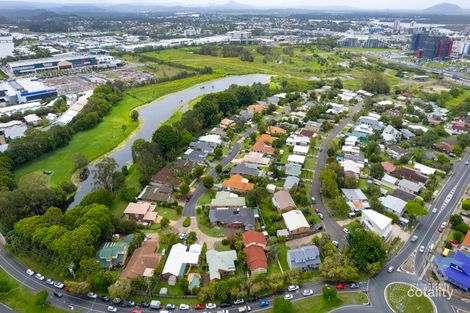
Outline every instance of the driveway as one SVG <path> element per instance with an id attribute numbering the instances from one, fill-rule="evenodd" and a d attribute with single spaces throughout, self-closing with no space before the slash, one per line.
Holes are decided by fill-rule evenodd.
<path id="1" fill-rule="evenodd" d="M 173 221 L 169 224 L 179 233 L 182 232 L 190 232 L 192 231 L 196 233 L 197 237 L 197 243 L 202 244 L 206 243 L 208 249 L 214 249 L 217 242 L 223 241 L 223 237 L 212 237 L 207 235 L 200 230 L 197 224 L 197 216 L 190 216 L 191 222 L 190 227 L 185 227 L 182 225 L 185 218 L 184 216 L 177 221 Z"/>

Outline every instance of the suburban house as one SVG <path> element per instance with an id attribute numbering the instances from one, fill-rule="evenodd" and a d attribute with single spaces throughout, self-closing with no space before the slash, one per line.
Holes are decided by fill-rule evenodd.
<path id="1" fill-rule="evenodd" d="M 422 175 L 420 171 L 404 166 L 400 166 L 402 167 L 396 168 L 393 172 L 393 174 L 397 175 L 415 182 L 425 184 L 428 178 L 424 175 Z"/>
<path id="2" fill-rule="evenodd" d="M 390 173 L 394 172 L 396 168 L 395 167 L 392 163 L 384 161 L 382 162 L 381 163 L 382 167 L 383 167 L 385 172 Z"/>
<path id="3" fill-rule="evenodd" d="M 304 155 L 304 156 L 308 154 L 309 148 L 310 147 L 306 146 L 295 145 L 293 150 L 294 154 L 303 155 Z"/>
<path id="4" fill-rule="evenodd" d="M 287 261 L 290 269 L 299 269 L 303 271 L 306 271 L 318 268 L 321 262 L 318 248 L 314 245 L 307 246 L 301 247 L 294 249 L 288 250 L 287 255 Z"/>
<path id="5" fill-rule="evenodd" d="M 307 129 L 315 132 L 315 133 L 320 131 L 322 123 L 315 121 L 307 121 L 305 124 L 305 129 Z"/>
<path id="6" fill-rule="evenodd" d="M 407 192 L 412 193 L 417 193 L 424 187 L 420 184 L 418 184 L 406 179 L 402 179 L 398 182 L 397 186 L 401 189 Z"/>
<path id="7" fill-rule="evenodd" d="M 158 240 L 155 236 L 143 242 L 142 246 L 136 249 L 133 253 L 125 268 L 120 275 L 120 279 L 134 279 L 140 277 L 144 277 L 151 278 L 154 273 L 154 269 L 158 266 L 160 259 L 159 255 L 156 252 L 158 248 Z"/>
<path id="8" fill-rule="evenodd" d="M 470 290 L 470 256 L 459 250 L 451 257 L 445 257 L 440 255 L 436 255 L 433 261 L 437 268 L 435 270 L 437 274 L 445 279 L 450 283 L 462 289 L 467 292 Z"/>
<path id="9" fill-rule="evenodd" d="M 97 253 L 96 257 L 100 264 L 102 268 L 108 269 L 112 269 L 118 267 L 122 267 L 125 263 L 128 253 L 128 248 L 129 244 L 126 242 L 105 242 L 101 249 Z"/>
<path id="10" fill-rule="evenodd" d="M 456 121 L 452 121 L 451 124 L 451 128 L 453 132 L 453 133 L 457 134 L 468 133 L 470 130 L 470 124 L 468 124 L 464 121 L 462 120 L 458 120 Z"/>
<path id="11" fill-rule="evenodd" d="M 388 147 L 386 151 L 389 156 L 397 160 L 404 156 L 405 156 L 409 153 L 408 152 L 407 150 L 402 148 L 399 146 L 394 145 L 389 147 Z"/>
<path id="12" fill-rule="evenodd" d="M 274 154 L 275 149 L 271 146 L 266 144 L 265 142 L 261 141 L 258 140 L 251 148 L 250 151 L 263 154 L 272 155 Z"/>
<path id="13" fill-rule="evenodd" d="M 406 128 L 402 128 L 400 131 L 405 139 L 408 140 L 412 139 L 412 138 L 416 137 L 416 135 L 407 129 Z"/>
<path id="14" fill-rule="evenodd" d="M 162 274 L 163 277 L 168 278 L 169 276 L 182 277 L 186 270 L 186 265 L 197 265 L 199 262 L 199 258 L 202 248 L 199 244 L 194 244 L 190 246 L 188 251 L 187 246 L 181 243 L 175 243 L 172 247 L 168 255 L 167 260 L 163 269 Z"/>
<path id="15" fill-rule="evenodd" d="M 280 127 L 274 126 L 268 126 L 267 131 L 267 133 L 274 136 L 286 134 L 286 130 Z"/>
<path id="16" fill-rule="evenodd" d="M 160 186 L 155 186 L 147 185 L 143 190 L 138 196 L 137 199 L 139 200 L 151 202 L 170 202 L 171 200 L 172 189 L 171 187 L 166 185 Z"/>
<path id="17" fill-rule="evenodd" d="M 353 211 L 356 211 L 366 209 L 370 207 L 370 205 L 368 201 L 368 199 L 363 192 L 359 189 L 353 189 L 341 188 L 342 192 L 346 199 L 347 204 L 348 204 Z"/>
<path id="18" fill-rule="evenodd" d="M 306 162 L 305 161 L 306 157 L 301 155 L 292 154 L 290 155 L 289 155 L 287 160 L 289 164 L 290 163 L 294 163 L 302 165 Z"/>
<path id="19" fill-rule="evenodd" d="M 236 124 L 236 122 L 230 119 L 226 118 L 222 119 L 219 125 L 222 128 L 227 128 L 234 127 Z"/>
<path id="20" fill-rule="evenodd" d="M 469 232 L 468 230 L 464 239 L 461 244 L 460 250 L 470 255 L 470 229 Z"/>
<path id="21" fill-rule="evenodd" d="M 213 134 L 211 135 L 205 135 L 198 138 L 198 141 L 201 142 L 205 143 L 215 148 L 223 143 L 223 141 L 219 135 L 215 135 Z"/>
<path id="22" fill-rule="evenodd" d="M 150 203 L 146 202 L 140 202 L 136 203 L 130 202 L 124 211 L 125 216 L 129 219 L 141 223 L 154 223 L 157 217 L 157 213 L 155 210 L 156 206 Z"/>
<path id="23" fill-rule="evenodd" d="M 381 180 L 383 182 L 390 185 L 394 185 L 393 186 L 397 184 L 399 180 L 399 179 L 396 178 L 390 175 L 386 174 L 385 173 Z"/>
<path id="24" fill-rule="evenodd" d="M 292 176 L 287 176 L 284 183 L 283 188 L 287 190 L 289 190 L 295 187 L 299 184 L 300 179 L 298 177 Z"/>
<path id="25" fill-rule="evenodd" d="M 371 209 L 362 210 L 361 223 L 371 231 L 375 233 L 384 239 L 388 238 L 389 235 L 392 229 L 392 219 Z"/>
<path id="26" fill-rule="evenodd" d="M 244 251 L 246 255 L 246 262 L 249 268 L 252 275 L 254 275 L 267 272 L 268 266 L 267 258 L 264 250 L 266 249 L 267 242 L 263 234 L 259 232 L 251 230 L 243 233 L 242 235 L 244 247 Z"/>
<path id="27" fill-rule="evenodd" d="M 177 187 L 181 185 L 181 181 L 174 175 L 172 169 L 167 165 L 151 177 L 150 185 L 157 186 L 167 185 L 172 187 L 173 188 Z"/>
<path id="28" fill-rule="evenodd" d="M 384 140 L 386 144 L 396 143 L 400 141 L 401 139 L 401 132 L 396 129 L 391 125 L 387 125 L 383 131 L 382 133 L 382 137 Z"/>
<path id="29" fill-rule="evenodd" d="M 275 138 L 268 134 L 263 134 L 257 138 L 257 141 L 260 141 L 265 143 L 272 144 L 275 140 Z"/>
<path id="30" fill-rule="evenodd" d="M 184 152 L 183 157 L 186 160 L 193 162 L 197 164 L 205 164 L 206 159 L 210 155 L 206 152 L 204 152 L 197 150 L 189 148 Z"/>
<path id="31" fill-rule="evenodd" d="M 289 192 L 285 190 L 283 190 L 276 192 L 273 196 L 272 201 L 274 205 L 278 210 L 279 212 L 283 212 L 291 210 L 296 208 L 296 205 Z"/>
<path id="32" fill-rule="evenodd" d="M 365 125 L 373 129 L 374 130 L 379 130 L 383 128 L 383 123 L 379 121 L 380 120 L 376 117 L 372 116 L 360 116 L 356 123 L 357 126 L 361 125 Z"/>
<path id="33" fill-rule="evenodd" d="M 288 163 L 285 167 L 285 174 L 288 176 L 293 176 L 297 177 L 300 176 L 302 168 L 302 166 L 298 164 L 294 163 Z"/>
<path id="34" fill-rule="evenodd" d="M 401 217 L 403 213 L 406 205 L 406 202 L 401 199 L 398 198 L 390 195 L 385 196 L 387 197 L 383 197 L 379 198 L 380 202 L 381 202 L 385 209 Z"/>
<path id="35" fill-rule="evenodd" d="M 236 269 L 235 265 L 235 261 L 237 261 L 237 254 L 235 250 L 224 251 L 220 252 L 212 249 L 206 252 L 206 258 L 209 270 L 209 274 L 210 280 L 217 279 L 221 279 L 222 276 L 234 274 Z"/>
<path id="36" fill-rule="evenodd" d="M 417 162 L 415 162 L 413 166 L 414 168 L 424 175 L 429 176 L 433 174 L 438 170 L 434 168 L 433 168 Z"/>
<path id="37" fill-rule="evenodd" d="M 233 193 L 226 191 L 220 191 L 216 193 L 216 197 L 211 200 L 210 208 L 239 208 L 246 207 L 245 201 L 245 197 L 241 197 L 234 193 Z"/>
<path id="38" fill-rule="evenodd" d="M 230 170 L 230 174 L 233 175 L 237 175 L 235 174 L 251 177 L 255 177 L 260 176 L 260 172 L 258 170 L 256 165 L 244 163 L 238 163 L 234 168 Z"/>
<path id="39" fill-rule="evenodd" d="M 299 136 L 310 138 L 311 138 L 315 136 L 315 131 L 309 129 L 305 129 L 305 128 L 301 130 L 300 129 Z"/>
<path id="40" fill-rule="evenodd" d="M 214 153 L 214 151 L 217 146 L 215 146 L 212 144 L 208 142 L 197 141 L 195 142 L 190 143 L 190 147 L 201 152 L 205 153 L 209 155 Z M 211 135 L 214 136 L 216 135 Z"/>
<path id="41" fill-rule="evenodd" d="M 416 195 L 407 192 L 397 188 L 397 190 L 396 188 L 392 194 L 392 196 L 396 197 L 400 199 L 401 199 L 406 202 L 412 200 L 416 199 Z"/>
<path id="42" fill-rule="evenodd" d="M 286 226 L 288 230 L 290 235 L 300 234 L 308 232 L 310 230 L 310 226 L 308 222 L 302 212 L 303 211 L 297 210 L 292 210 L 290 211 L 282 214 L 283 219 Z"/>
<path id="43" fill-rule="evenodd" d="M 247 107 L 247 110 L 251 111 L 260 112 L 260 113 L 264 111 L 265 109 L 266 111 L 266 106 L 259 104 L 252 104 Z"/>
<path id="44" fill-rule="evenodd" d="M 271 160 L 270 158 L 264 157 L 263 158 L 263 153 L 260 153 L 251 151 L 243 157 L 240 161 L 241 162 L 259 165 L 262 166 L 267 166 L 270 164 Z"/>
<path id="45" fill-rule="evenodd" d="M 212 224 L 226 227 L 237 228 L 241 228 L 245 230 L 250 230 L 255 228 L 256 224 L 255 216 L 252 208 L 246 208 L 240 207 L 242 208 L 223 208 L 211 209 L 209 212 L 209 219 Z"/>
<path id="46" fill-rule="evenodd" d="M 232 175 L 229 179 L 226 179 L 223 183 L 223 188 L 229 191 L 246 192 L 253 190 L 254 186 L 254 184 L 249 182 L 249 180 L 238 174 L 234 174 L 236 175 Z"/>
<path id="47" fill-rule="evenodd" d="M 440 151 L 444 152 L 448 154 L 454 151 L 455 145 L 447 142 L 440 142 L 442 143 L 434 144 L 432 147 L 437 150 Z"/>
<path id="48" fill-rule="evenodd" d="M 310 142 L 310 139 L 306 137 L 300 136 L 293 134 L 286 139 L 286 144 L 289 146 L 301 145 L 304 146 L 309 146 Z"/>
<path id="49" fill-rule="evenodd" d="M 191 176 L 196 166 L 196 163 L 189 160 L 182 159 L 178 159 L 173 163 L 172 167 L 173 173 L 174 174 L 178 176 Z"/>

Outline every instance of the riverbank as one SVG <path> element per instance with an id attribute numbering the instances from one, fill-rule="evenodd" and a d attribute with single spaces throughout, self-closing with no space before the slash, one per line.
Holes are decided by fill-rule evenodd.
<path id="1" fill-rule="evenodd" d="M 113 150 L 129 137 L 129 136 L 139 126 L 139 122 L 133 121 L 130 117 L 130 111 L 137 108 L 145 105 L 157 99 L 170 94 L 187 89 L 199 84 L 219 78 L 221 76 L 212 74 L 199 76 L 153 85 L 149 85 L 141 87 L 129 88 L 125 93 L 123 99 L 113 106 L 109 114 L 104 117 L 102 122 L 92 129 L 75 134 L 75 135 L 68 145 L 43 156 L 42 157 L 19 168 L 15 172 L 15 177 L 18 179 L 32 173 L 37 173 L 42 174 L 44 170 L 48 170 L 52 172 L 49 176 L 49 183 L 52 185 L 57 185 L 64 181 L 70 180 L 74 171 L 74 166 L 72 156 L 78 153 L 82 153 L 90 163 L 100 157 Z"/>

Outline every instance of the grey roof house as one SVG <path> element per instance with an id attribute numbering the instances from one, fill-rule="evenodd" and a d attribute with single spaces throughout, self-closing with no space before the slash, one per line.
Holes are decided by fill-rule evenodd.
<path id="1" fill-rule="evenodd" d="M 254 214 L 253 209 L 249 208 L 218 208 L 216 209 L 211 209 L 209 212 L 209 219 L 212 224 L 228 227 L 237 228 L 242 228 L 246 230 L 251 230 L 255 228 L 256 222 Z"/>
<path id="2" fill-rule="evenodd" d="M 311 246 L 307 246 L 294 249 L 288 251 L 287 257 L 287 261 L 290 269 L 294 269 L 309 270 L 317 268 L 320 264 L 320 257 L 318 248 L 314 245 L 309 245 Z"/>
<path id="3" fill-rule="evenodd" d="M 256 165 L 249 164 L 243 163 L 238 163 L 230 172 L 230 174 L 233 175 L 238 174 L 244 176 L 250 176 L 254 177 L 261 176 L 258 174 L 260 174 L 258 170 Z"/>
<path id="4" fill-rule="evenodd" d="M 294 176 L 289 176 L 287 177 L 286 177 L 283 188 L 289 190 L 294 187 L 298 185 L 299 181 L 299 178 Z"/>
<path id="5" fill-rule="evenodd" d="M 300 176 L 302 167 L 300 164 L 290 163 L 288 163 L 285 168 L 285 174 L 288 176 L 296 176 L 296 177 Z"/>

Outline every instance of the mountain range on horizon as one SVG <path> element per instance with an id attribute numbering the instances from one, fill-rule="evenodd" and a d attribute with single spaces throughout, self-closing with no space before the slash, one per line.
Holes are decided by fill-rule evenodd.
<path id="1" fill-rule="evenodd" d="M 50 2 L 29 2 L 7 1 L 0 1 L 0 16 L 2 11 L 27 10 L 47 10 L 55 13 L 70 14 L 81 12 L 85 10 L 90 11 L 90 6 L 96 7 L 106 12 L 110 13 L 114 12 L 118 13 L 169 12 L 181 12 L 185 11 L 194 12 L 199 12 L 236 11 L 240 12 L 247 11 L 264 11 L 268 10 L 285 11 L 303 11 L 307 10 L 313 12 L 315 11 L 324 12 L 413 12 L 421 14 L 451 14 L 470 15 L 470 8 L 463 8 L 455 4 L 446 2 L 440 3 L 424 9 L 409 10 L 397 9 L 368 9 L 349 6 L 294 6 L 290 7 L 270 6 L 259 6 L 246 4 L 232 1 L 222 4 L 188 5 L 177 3 L 170 3 L 152 4 L 126 3 L 114 4 L 107 2 L 99 3 L 69 3 L 69 4 Z"/>

